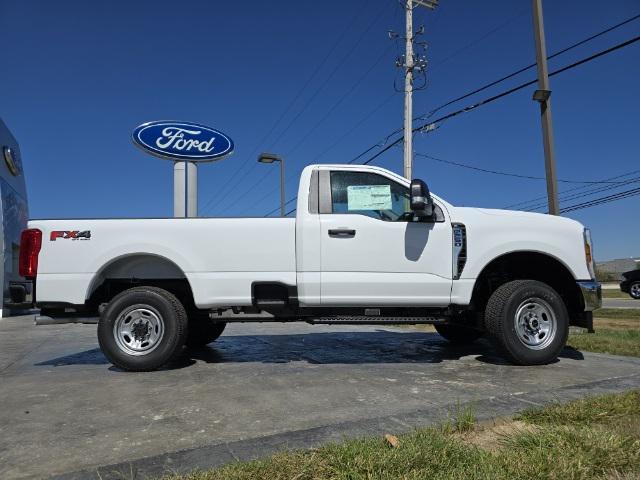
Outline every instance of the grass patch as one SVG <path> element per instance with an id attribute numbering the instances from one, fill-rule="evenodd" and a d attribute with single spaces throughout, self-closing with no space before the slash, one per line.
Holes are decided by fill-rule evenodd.
<path id="1" fill-rule="evenodd" d="M 594 325 L 595 333 L 591 334 L 582 333 L 569 335 L 568 345 L 578 350 L 590 351 L 595 352 L 619 355 L 640 357 L 640 309 L 599 309 L 594 312 Z"/>
<path id="2" fill-rule="evenodd" d="M 640 357 L 640 329 L 625 330 L 602 328 L 595 327 L 597 332 L 590 334 L 586 334 L 570 335 L 567 344 L 575 349 L 617 355 Z"/>
<path id="3" fill-rule="evenodd" d="M 639 308 L 602 308 L 594 311 L 594 317 L 597 321 L 597 319 L 615 319 L 640 320 L 640 308 Z M 640 327 L 640 323 L 638 323 L 639 328 Z M 640 303 L 637 305 L 640 307 Z"/>
<path id="4" fill-rule="evenodd" d="M 391 448 L 381 437 L 346 441 L 307 451 L 285 452 L 257 461 L 232 464 L 219 469 L 182 476 L 164 477 L 173 480 L 221 480 L 294 479 L 298 480 L 357 479 L 593 479 L 637 478 L 640 473 L 640 392 L 599 397 L 524 412 L 515 420 L 495 426 L 479 426 L 474 422 L 470 425 L 472 411 L 461 409 L 455 411 L 453 424 L 463 424 L 463 429 L 438 427 L 421 429 L 399 437 L 399 448 Z"/>
<path id="5" fill-rule="evenodd" d="M 621 291 L 622 290 L 616 289 L 602 289 L 602 294 L 603 298 L 615 298 L 632 299 L 629 294 Z"/>

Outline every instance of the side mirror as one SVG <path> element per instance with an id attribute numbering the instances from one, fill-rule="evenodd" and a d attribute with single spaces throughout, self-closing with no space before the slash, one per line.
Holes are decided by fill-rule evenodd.
<path id="1" fill-rule="evenodd" d="M 411 181 L 410 188 L 410 207 L 413 213 L 419 217 L 431 217 L 433 214 L 433 202 L 428 188 L 426 183 L 418 178 Z"/>

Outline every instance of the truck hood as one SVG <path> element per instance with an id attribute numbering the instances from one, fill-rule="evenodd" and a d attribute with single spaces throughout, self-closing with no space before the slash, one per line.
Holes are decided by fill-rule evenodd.
<path id="1" fill-rule="evenodd" d="M 571 231 L 578 231 L 581 235 L 584 228 L 582 224 L 572 219 L 564 217 L 538 213 L 520 211 L 496 209 L 465 207 L 452 207 L 452 222 L 458 222 L 465 223 L 465 221 L 486 221 L 504 223 L 512 223 L 515 225 L 529 225 L 533 228 L 539 228 L 543 226 L 551 228 L 567 229 Z"/>
<path id="2" fill-rule="evenodd" d="M 576 279 L 589 279 L 591 275 L 587 268 L 584 246 L 584 228 L 582 224 L 571 219 L 543 214 L 517 211 L 466 207 L 454 207 L 448 210 L 452 223 L 459 223 L 465 225 L 468 245 L 468 262 L 463 274 L 474 278 L 482 271 L 484 259 L 494 259 L 512 252 L 536 252 L 548 255 L 563 263 L 571 272 Z"/>

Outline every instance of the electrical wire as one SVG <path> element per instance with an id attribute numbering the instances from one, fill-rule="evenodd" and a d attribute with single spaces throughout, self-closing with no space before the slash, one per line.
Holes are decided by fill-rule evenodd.
<path id="1" fill-rule="evenodd" d="M 430 117 L 438 111 L 446 107 L 516 76 L 536 66 L 536 62 L 480 87 L 448 101 L 432 110 L 429 113 L 418 116 L 413 119 L 415 121 Z M 640 18 L 640 13 L 570 45 L 548 56 L 547 59 L 552 59 L 632 22 Z M 458 54 L 483 40 L 489 36 L 510 24 L 525 13 L 526 9 L 519 12 L 511 18 L 491 30 L 473 42 L 445 57 L 444 59 L 434 64 L 431 69 L 449 60 Z M 386 145 L 390 137 L 403 130 L 399 128 L 388 135 L 380 142 L 367 149 L 347 163 L 352 164 L 379 146 L 382 147 Z M 373 111 L 375 112 L 396 95 L 392 95 Z M 320 157 L 336 145 L 340 140 L 319 155 Z M 397 143 L 395 143 L 379 153 L 381 154 L 385 152 Z M 345 137 L 356 128 L 343 135 L 341 139 Z M 357 124 L 363 123 L 369 117 L 366 117 Z M 399 2 L 400 7 L 404 9 L 404 5 Z"/>
<path id="2" fill-rule="evenodd" d="M 458 162 L 447 160 L 422 153 L 414 152 L 414 155 L 429 159 L 435 161 L 451 165 L 485 173 L 531 180 L 546 180 L 546 177 L 532 176 L 512 173 L 482 168 Z M 558 179 L 558 183 L 583 184 L 613 184 L 618 185 L 625 182 L 607 181 L 584 181 L 574 180 Z"/>
<path id="3" fill-rule="evenodd" d="M 414 118 L 414 120 L 420 120 L 428 118 L 440 110 L 444 108 L 501 83 L 535 67 L 537 63 L 533 63 L 509 74 L 482 86 L 453 99 L 446 102 L 427 113 Z M 592 35 L 562 49 L 548 56 L 548 60 L 552 59 L 589 42 L 636 20 L 640 19 L 640 14 L 638 14 Z"/>
<path id="4" fill-rule="evenodd" d="M 572 205 L 561 209 L 560 212 L 562 213 L 566 213 L 596 206 L 640 195 L 640 187 L 628 190 L 607 196 L 602 197 L 578 204 Z"/>
<path id="5" fill-rule="evenodd" d="M 558 196 L 564 202 L 576 199 L 590 196 L 607 191 L 618 189 L 628 185 L 640 182 L 640 177 L 637 177 L 621 182 L 617 185 L 613 185 L 604 187 L 589 188 L 589 189 L 580 193 Z M 521 210 L 530 211 L 537 211 L 549 207 L 546 201 L 531 206 L 518 208 Z"/>
<path id="6" fill-rule="evenodd" d="M 306 102 L 301 109 L 290 121 L 271 144 L 271 148 L 277 144 L 307 109 L 309 106 L 325 88 L 350 57 L 356 50 L 366 35 L 380 19 L 389 7 L 385 5 L 360 35 L 349 51 L 345 54 L 326 79 L 315 91 L 312 95 Z M 235 199 L 249 192 L 262 181 L 257 181 L 253 188 L 247 190 L 239 195 L 228 199 L 226 203 L 233 203 Z M 376 62 L 376 66 L 381 59 L 382 55 Z M 253 169 L 255 169 L 257 164 L 253 164 Z M 265 174 L 262 179 L 267 178 Z M 358 81 L 359 84 L 364 78 Z M 345 95 L 340 102 L 347 96 Z"/>
<path id="7" fill-rule="evenodd" d="M 462 113 L 468 112 L 493 102 L 508 95 L 512 94 L 537 82 L 537 80 L 533 80 L 519 85 L 476 103 L 445 115 L 435 120 L 423 124 L 413 129 L 412 133 L 433 130 L 437 124 L 443 121 L 454 117 Z M 550 77 L 564 72 L 630 45 L 640 40 L 640 36 L 637 36 L 596 53 L 549 73 Z M 403 140 L 402 136 L 388 143 L 393 133 L 383 139 L 385 146 L 378 152 L 362 163 L 363 165 L 367 165 Z M 378 142 L 367 149 L 347 163 L 352 164 L 359 159 L 366 155 L 374 149 L 382 146 Z M 292 198 L 288 203 L 296 199 Z"/>
<path id="8" fill-rule="evenodd" d="M 273 124 L 261 141 L 256 144 L 251 155 L 247 157 L 241 165 L 232 175 L 226 183 L 226 187 L 212 196 L 203 208 L 203 212 L 216 200 L 224 196 L 235 184 L 231 183 L 249 163 L 255 156 L 259 148 L 273 133 L 281 122 L 290 111 L 306 89 L 307 89 L 331 57 L 338 46 L 343 40 L 346 34 L 351 30 L 353 25 L 361 13 L 367 5 L 369 0 L 364 0 L 361 7 L 357 10 L 347 23 L 346 27 L 337 38 L 327 53 L 292 99 L 275 122 Z"/>
<path id="9" fill-rule="evenodd" d="M 502 208 L 507 209 L 521 207 L 518 209 L 532 208 L 536 205 L 540 204 L 540 201 L 544 200 L 546 201 L 540 205 L 546 206 L 547 196 L 542 196 L 519 202 L 502 207 Z M 559 197 L 562 199 L 566 198 L 570 199 L 565 196 L 571 192 L 578 192 L 593 188 L 590 186 L 578 186 L 559 192 Z M 605 179 L 603 180 L 611 181 L 616 180 L 636 174 L 640 172 L 640 170 L 635 170 L 630 172 L 629 172 Z"/>
<path id="10" fill-rule="evenodd" d="M 440 117 L 437 119 L 423 124 L 417 127 L 413 128 L 412 133 L 423 132 L 427 132 L 437 128 L 437 124 L 464 113 L 471 111 L 514 93 L 534 84 L 537 83 L 537 79 L 524 83 L 478 102 Z M 630 45 L 640 40 L 640 35 L 594 54 L 549 73 L 549 77 L 557 75 L 564 72 Z M 403 140 L 402 135 L 367 160 L 362 164 L 368 164 L 375 159 Z M 370 151 L 378 145 L 375 145 L 367 150 Z M 364 156 L 364 152 L 359 156 Z"/>

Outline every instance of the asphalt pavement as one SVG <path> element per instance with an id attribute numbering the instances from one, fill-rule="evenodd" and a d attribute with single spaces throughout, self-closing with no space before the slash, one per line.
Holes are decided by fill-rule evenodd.
<path id="1" fill-rule="evenodd" d="M 230 326 L 219 340 L 203 349 L 185 353 L 176 363 L 163 370 L 149 373 L 127 373 L 112 367 L 98 349 L 95 325 L 33 326 L 32 317 L 0 319 L 0 479 L 43 478 L 53 475 L 60 479 L 111 478 L 141 479 L 167 472 L 184 472 L 262 456 L 284 448 L 305 448 L 347 437 L 402 432 L 441 421 L 462 405 L 471 405 L 479 419 L 508 415 L 525 408 L 607 392 L 617 392 L 640 387 L 640 359 L 565 350 L 557 363 L 539 367 L 516 367 L 503 361 L 486 340 L 465 348 L 452 348 L 435 333 L 375 326 L 312 326 L 305 324 L 238 324 Z"/>

